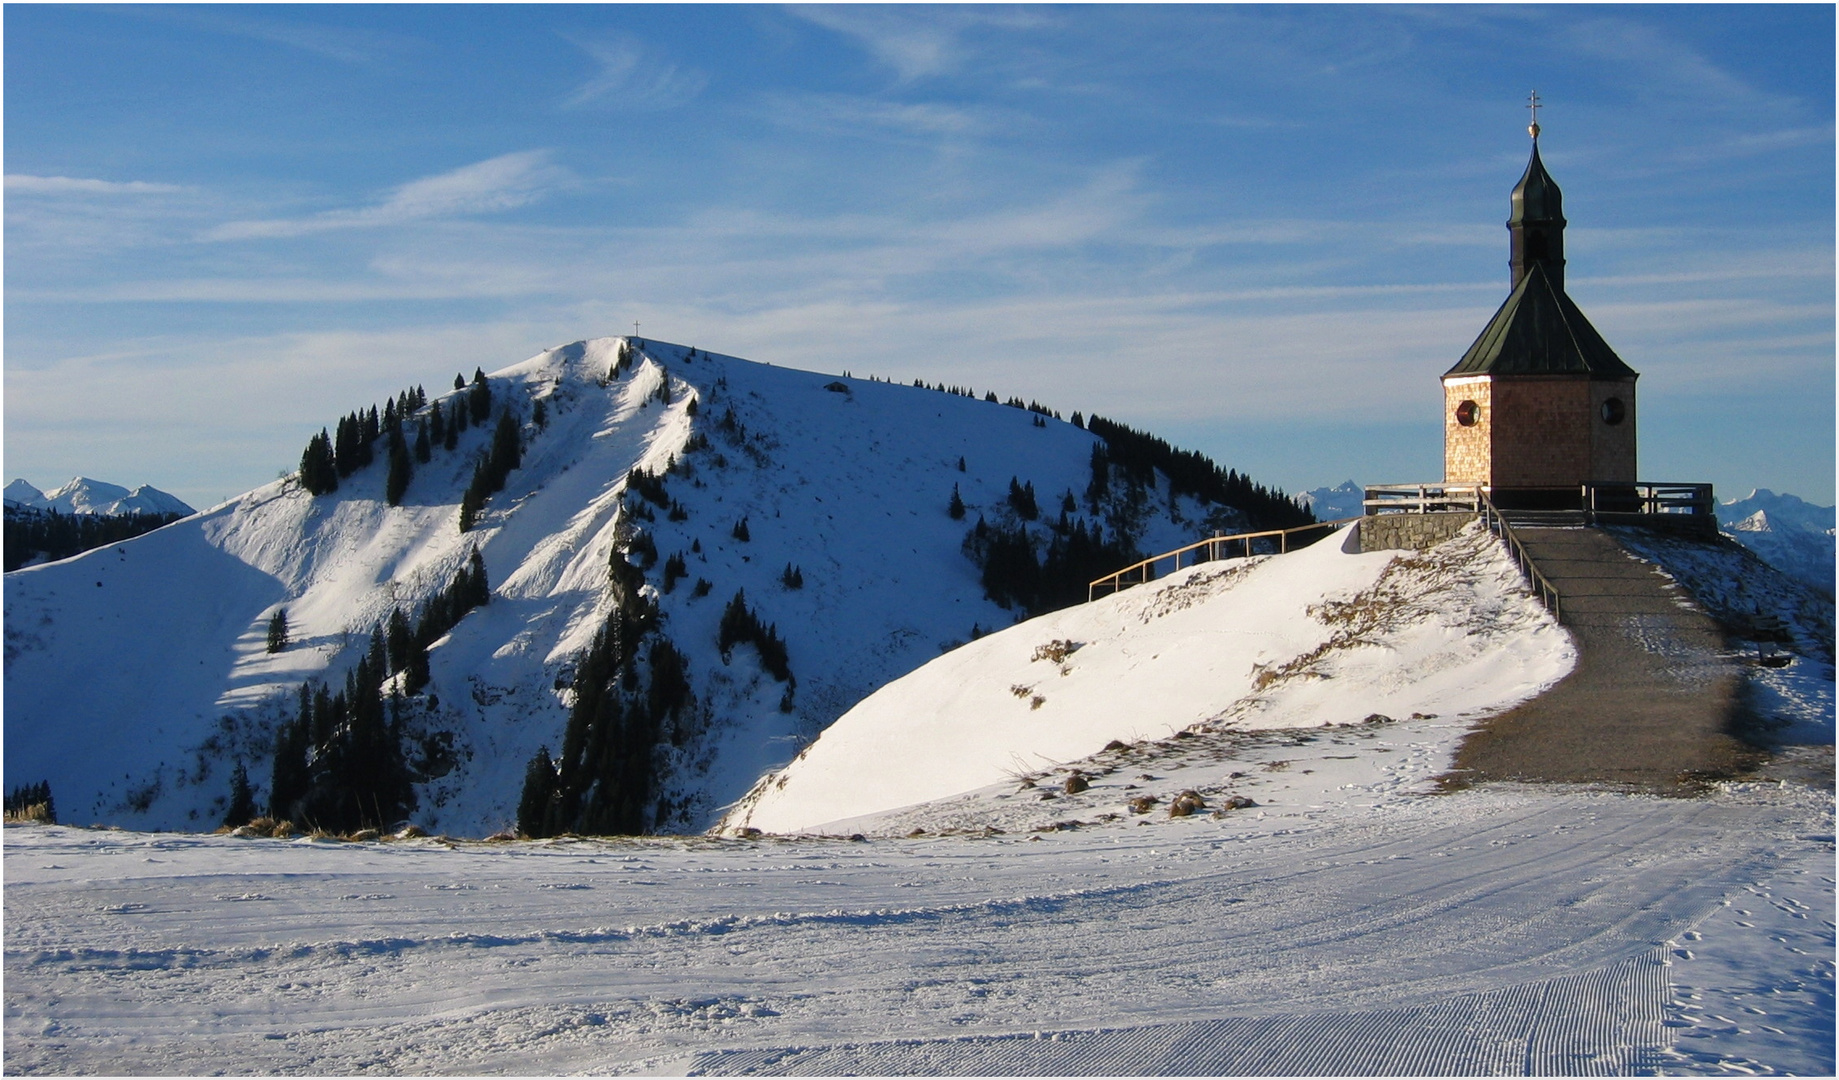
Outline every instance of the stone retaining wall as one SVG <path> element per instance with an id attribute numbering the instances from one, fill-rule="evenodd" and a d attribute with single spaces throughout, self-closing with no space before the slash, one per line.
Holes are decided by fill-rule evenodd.
<path id="1" fill-rule="evenodd" d="M 1385 550 L 1411 550 L 1424 551 L 1456 535 L 1479 515 L 1472 512 L 1446 512 L 1442 513 L 1396 513 L 1365 516 L 1359 524 L 1359 545 L 1362 552 Z"/>

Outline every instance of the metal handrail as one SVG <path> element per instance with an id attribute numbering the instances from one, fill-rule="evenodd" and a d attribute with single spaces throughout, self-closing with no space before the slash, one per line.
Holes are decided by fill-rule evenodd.
<path id="1" fill-rule="evenodd" d="M 1289 534 L 1338 526 L 1360 520 L 1357 516 L 1284 529 L 1213 537 L 1146 559 L 1088 583 L 1088 603 L 1097 598 L 1099 588 L 1105 588 L 1114 593 L 1132 585 L 1145 583 L 1154 579 L 1154 565 L 1164 560 L 1173 560 L 1172 573 L 1181 569 L 1181 555 L 1202 548 L 1209 548 L 1208 557 L 1193 562 L 1216 561 L 1233 557 L 1249 557 L 1256 553 L 1252 549 L 1252 540 L 1274 536 L 1279 538 L 1279 553 L 1287 553 Z M 1221 553 L 1225 545 L 1242 541 L 1246 547 L 1242 555 L 1232 556 Z M 1124 580 L 1134 572 L 1141 572 L 1137 580 Z"/>
<path id="2" fill-rule="evenodd" d="M 1512 528 L 1485 492 L 1477 489 L 1478 512 L 1487 528 L 1506 542 L 1510 556 L 1524 575 L 1542 603 L 1558 622 L 1564 623 L 1559 592 L 1542 573 Z"/>

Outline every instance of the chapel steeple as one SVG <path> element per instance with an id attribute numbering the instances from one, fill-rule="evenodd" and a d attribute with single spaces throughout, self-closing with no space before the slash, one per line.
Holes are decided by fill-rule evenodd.
<path id="1" fill-rule="evenodd" d="M 1526 170 L 1511 194 L 1511 212 L 1507 224 L 1511 239 L 1510 249 L 1511 287 L 1516 289 L 1534 264 L 1541 266 L 1554 286 L 1562 291 L 1564 284 L 1564 264 L 1563 232 L 1566 222 L 1562 213 L 1562 193 L 1545 169 L 1539 154 L 1537 139 L 1538 126 L 1536 121 L 1528 128 L 1533 134 L 1533 150 Z"/>

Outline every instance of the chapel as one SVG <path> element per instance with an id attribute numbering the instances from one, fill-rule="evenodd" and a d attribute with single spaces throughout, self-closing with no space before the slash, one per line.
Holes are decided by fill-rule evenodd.
<path id="1" fill-rule="evenodd" d="M 1627 488 L 1637 480 L 1635 371 L 1619 358 L 1565 291 L 1564 219 L 1561 191 L 1540 160 L 1536 113 L 1528 130 L 1534 140 L 1529 164 L 1510 196 L 1510 294 L 1463 357 L 1444 374 L 1445 485 L 1483 485 L 1501 508 L 1573 505 L 1584 487 Z"/>

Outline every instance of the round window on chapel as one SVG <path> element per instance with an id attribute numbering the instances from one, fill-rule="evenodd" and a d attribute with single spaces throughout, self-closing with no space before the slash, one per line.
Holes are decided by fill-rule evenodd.
<path id="1" fill-rule="evenodd" d="M 1609 425 L 1616 425 L 1622 422 L 1626 416 L 1626 407 L 1623 401 L 1618 398 L 1610 397 L 1603 402 L 1600 409 L 1600 414 L 1603 422 Z"/>
<path id="2" fill-rule="evenodd" d="M 1480 419 L 1480 406 L 1472 400 L 1465 400 L 1456 407 L 1455 418 L 1462 427 L 1474 426 Z"/>

